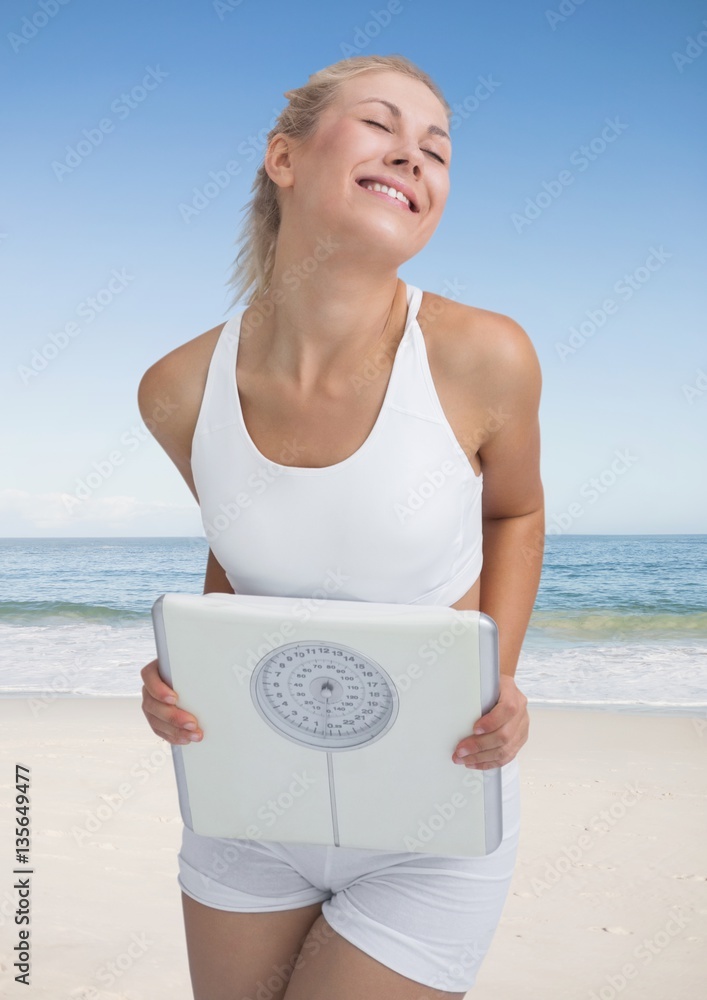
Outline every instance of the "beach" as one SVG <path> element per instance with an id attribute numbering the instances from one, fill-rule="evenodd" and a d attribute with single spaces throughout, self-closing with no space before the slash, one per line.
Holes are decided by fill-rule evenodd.
<path id="1" fill-rule="evenodd" d="M 707 977 L 704 936 L 707 920 L 707 719 L 530 706 L 530 738 L 518 755 L 521 779 L 521 835 L 517 866 L 501 922 L 470 997 L 480 1000 L 612 1000 L 616 996 L 646 1000 L 699 1000 Z M 62 696 L 42 699 L 0 697 L 2 813 L 0 915 L 0 994 L 56 1000 L 192 1000 L 177 874 L 181 824 L 170 746 L 149 729 L 138 697 L 87 698 Z M 13 789 L 16 764 L 30 769 L 31 851 L 23 865 L 14 861 Z M 23 925 L 15 923 L 15 911 L 29 899 L 30 990 L 14 982 Z M 32 875 L 14 874 L 13 868 L 32 868 Z"/>

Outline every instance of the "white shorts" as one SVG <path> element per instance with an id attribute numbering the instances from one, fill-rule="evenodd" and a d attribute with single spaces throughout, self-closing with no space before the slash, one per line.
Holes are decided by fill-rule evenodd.
<path id="1" fill-rule="evenodd" d="M 414 981 L 443 991 L 458 992 L 471 990 L 500 920 L 514 872 L 520 829 L 520 779 L 517 757 L 502 767 L 504 838 L 495 852 L 483 857 L 454 857 L 412 852 L 382 853 L 358 849 L 206 837 L 183 827 L 178 882 L 184 892 L 202 904 L 219 909 L 244 912 L 257 912 L 292 909 L 323 901 L 322 914 L 336 932 L 374 959 Z"/>

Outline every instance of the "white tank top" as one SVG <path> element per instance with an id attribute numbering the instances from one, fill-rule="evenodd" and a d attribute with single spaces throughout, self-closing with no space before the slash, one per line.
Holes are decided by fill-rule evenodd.
<path id="1" fill-rule="evenodd" d="M 417 319 L 423 291 L 406 283 L 408 309 L 403 337 L 398 344 L 384 402 L 370 435 L 358 450 L 343 461 L 319 469 L 282 465 L 260 454 L 245 426 L 236 379 L 236 362 L 243 309 L 225 323 L 213 351 L 192 444 L 191 466 L 206 537 L 235 593 L 277 596 L 452 606 L 472 587 L 482 568 L 482 474 L 477 475 L 447 422 L 432 379 L 423 335 Z"/>

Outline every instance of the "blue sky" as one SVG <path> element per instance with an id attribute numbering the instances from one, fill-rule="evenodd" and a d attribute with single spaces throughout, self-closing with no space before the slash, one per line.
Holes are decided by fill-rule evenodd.
<path id="1" fill-rule="evenodd" d="M 685 0 L 452 2 L 393 0 L 389 3 L 153 2 L 28 1 L 3 4 L 0 61 L 5 195 L 0 227 L 4 313 L 2 382 L 5 439 L 0 490 L 0 536 L 203 535 L 198 509 L 183 479 L 143 425 L 137 406 L 136 389 L 144 370 L 165 353 L 226 319 L 230 294 L 225 284 L 255 170 L 262 160 L 262 137 L 285 102 L 283 92 L 306 81 L 311 72 L 351 54 L 402 53 L 430 73 L 452 104 L 464 107 L 452 130 L 451 190 L 442 222 L 424 250 L 400 269 L 401 278 L 424 289 L 514 317 L 533 339 L 543 371 L 542 464 L 548 531 L 563 533 L 705 532 L 707 413 L 705 114 L 707 63 L 707 5 Z M 242 169 L 188 221 L 180 209 L 233 159 Z"/>

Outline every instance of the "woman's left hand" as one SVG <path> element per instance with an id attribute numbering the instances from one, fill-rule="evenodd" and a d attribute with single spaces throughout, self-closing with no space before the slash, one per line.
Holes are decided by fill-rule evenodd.
<path id="1" fill-rule="evenodd" d="M 498 768 L 513 760 L 528 738 L 529 726 L 529 717 L 527 709 L 528 699 L 518 688 L 513 677 L 501 672 L 499 700 L 492 710 L 480 718 L 474 726 L 473 733 L 459 742 L 454 752 L 452 760 L 469 768 L 482 769 Z M 483 734 L 476 735 L 479 729 L 483 730 Z"/>

